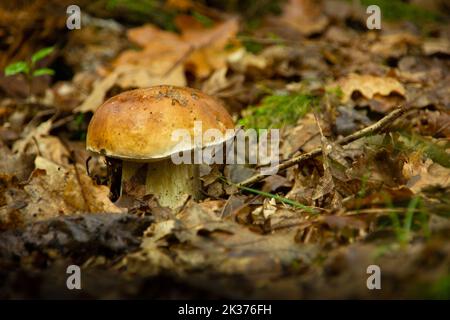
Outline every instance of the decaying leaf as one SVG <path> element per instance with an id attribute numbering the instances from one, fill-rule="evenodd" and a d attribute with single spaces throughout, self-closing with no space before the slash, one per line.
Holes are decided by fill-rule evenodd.
<path id="1" fill-rule="evenodd" d="M 7 53 L 0 57 L 0 70 L 13 63 L 26 64 L 42 47 L 55 45 L 55 54 L 36 63 L 30 75 L 0 76 L 0 298 L 86 297 L 91 298 L 290 298 L 448 298 L 448 267 L 450 260 L 450 94 L 449 33 L 444 1 L 376 1 L 382 11 L 382 30 L 368 30 L 368 2 L 332 0 L 236 1 L 149 0 L 142 2 L 100 0 L 109 4 L 99 12 L 97 6 L 83 6 L 82 30 L 67 31 L 65 17 L 43 20 L 42 9 L 65 13 L 57 1 L 38 0 L 31 7 L 12 3 L 0 10 L 0 45 Z M 280 165 L 276 175 L 263 176 L 261 164 L 200 165 L 201 199 L 188 200 L 176 210 L 159 206 L 157 197 L 144 191 L 146 175 L 137 172 L 123 184 L 119 201 L 112 203 L 107 185 L 118 185 L 121 162 L 86 152 L 86 134 L 91 114 L 108 98 L 126 90 L 164 84 L 191 87 L 223 100 L 234 121 L 249 128 L 279 128 Z M 66 290 L 66 267 L 72 263 L 82 267 L 83 290 Z M 382 290 L 366 290 L 367 266 L 375 264 L 382 269 Z M 54 76 L 39 76 L 39 68 L 52 68 Z M 259 148 L 247 147 L 246 160 L 257 154 Z M 421 16 L 427 16 L 430 25 L 421 26 Z M 424 6 L 441 12 L 428 13 Z"/>
<path id="2" fill-rule="evenodd" d="M 355 91 L 359 91 L 365 98 L 371 99 L 378 95 L 383 96 L 387 96 L 394 92 L 399 94 L 403 96 L 405 95 L 405 89 L 401 83 L 397 80 L 391 77 L 380 77 L 369 75 L 364 75 L 352 74 L 344 78 L 339 81 L 339 84 L 343 93 L 342 101 L 345 102 L 349 101 Z"/>
<path id="3" fill-rule="evenodd" d="M 434 40 L 429 40 L 424 42 L 422 47 L 424 51 L 425 54 L 430 55 L 439 53 L 442 54 L 450 55 L 450 42 L 448 39 L 440 38 L 442 39 Z"/>
<path id="4" fill-rule="evenodd" d="M 21 139 L 16 142 L 13 147 L 13 151 L 23 155 L 31 145 L 35 145 L 35 141 L 40 138 L 49 134 L 53 121 L 49 120 L 42 123 L 35 127 L 29 126 L 25 132 L 25 136 Z"/>
<path id="5" fill-rule="evenodd" d="M 42 157 L 37 157 L 35 161 L 36 170 L 32 173 L 29 183 L 24 188 L 28 198 L 26 207 L 22 209 L 22 213 L 24 221 L 29 221 L 42 220 L 62 215 L 66 215 L 85 211 L 90 212 L 102 212 L 119 213 L 124 211 L 116 206 L 108 199 L 109 191 L 106 186 L 98 186 L 86 175 L 85 170 L 82 166 L 77 165 L 77 169 L 73 168 L 65 168 Z"/>
<path id="6" fill-rule="evenodd" d="M 418 46 L 420 43 L 418 37 L 410 33 L 404 32 L 390 34 L 386 35 L 382 35 L 379 40 L 372 45 L 370 49 L 374 54 L 383 56 L 384 57 L 394 57 L 398 58 L 404 55 L 408 52 L 408 48 L 414 46 Z"/>
<path id="7" fill-rule="evenodd" d="M 348 102 L 352 100 L 358 104 L 369 105 L 373 110 L 381 113 L 385 113 L 398 106 L 404 101 L 406 95 L 406 91 L 402 84 L 395 78 L 387 76 L 382 77 L 369 75 L 350 74 L 350 75 L 339 80 L 338 83 L 342 90 L 342 102 Z M 359 93 L 360 97 L 355 93 Z"/>
<path id="8" fill-rule="evenodd" d="M 283 14 L 280 19 L 289 26 L 293 28 L 300 33 L 305 35 L 309 35 L 323 31 L 329 22 L 327 16 L 323 15 L 321 8 L 321 4 L 311 0 L 289 0 L 283 8 Z"/>
<path id="9" fill-rule="evenodd" d="M 184 73 L 182 66 L 175 66 L 175 68 L 171 69 L 174 65 L 171 61 L 163 61 L 155 60 L 150 64 L 145 65 L 139 64 L 135 65 L 129 64 L 120 65 L 111 73 L 103 79 L 94 84 L 94 88 L 90 95 L 86 98 L 82 104 L 74 110 L 78 112 L 93 112 L 102 104 L 109 89 L 116 85 L 125 88 L 142 88 L 157 85 L 164 84 L 182 86 L 186 84 Z"/>
<path id="10" fill-rule="evenodd" d="M 294 238 L 275 234 L 268 236 L 253 233 L 246 228 L 235 223 L 223 220 L 212 213 L 204 209 L 198 204 L 191 203 L 175 220 L 169 220 L 154 224 L 147 231 L 139 252 L 127 256 L 127 263 L 132 270 L 151 274 L 156 271 L 168 269 L 175 272 L 188 275 L 187 272 L 207 269 L 218 274 L 238 274 L 249 277 L 254 277 L 260 274 L 271 274 L 276 275 L 281 273 L 284 265 L 293 259 L 300 261 L 310 261 L 314 254 L 313 248 L 309 246 L 300 246 L 294 242 Z"/>
<path id="11" fill-rule="evenodd" d="M 432 186 L 439 186 L 444 188 L 450 186 L 450 169 L 444 167 L 434 162 L 430 159 L 424 160 L 416 158 L 416 161 L 412 156 L 409 162 L 405 163 L 403 167 L 403 174 L 409 178 L 407 185 L 415 194 L 426 188 Z"/>

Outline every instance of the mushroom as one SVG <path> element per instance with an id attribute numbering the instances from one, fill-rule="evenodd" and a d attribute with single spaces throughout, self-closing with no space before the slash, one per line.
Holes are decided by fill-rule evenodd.
<path id="1" fill-rule="evenodd" d="M 87 150 L 105 156 L 108 164 L 117 164 L 117 161 L 122 161 L 120 196 L 126 191 L 127 187 L 137 183 L 144 188 L 146 194 L 153 194 L 161 205 L 172 208 L 177 208 L 185 202 L 187 194 L 197 200 L 200 195 L 199 164 L 175 164 L 172 160 L 172 155 L 182 152 L 195 152 L 195 145 L 191 144 L 180 147 L 179 141 L 174 141 L 172 134 L 175 129 L 186 129 L 193 141 L 195 133 L 194 128 L 195 121 L 201 121 L 202 134 L 209 129 L 219 130 L 224 136 L 223 140 L 211 142 L 207 147 L 224 143 L 228 138 L 226 129 L 233 129 L 234 125 L 230 115 L 218 100 L 192 88 L 161 85 L 148 88 L 126 91 L 109 99 L 96 110 L 89 124 L 87 134 Z"/>

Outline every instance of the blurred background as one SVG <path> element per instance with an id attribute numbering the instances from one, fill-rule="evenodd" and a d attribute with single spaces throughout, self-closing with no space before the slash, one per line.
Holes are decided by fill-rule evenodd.
<path id="1" fill-rule="evenodd" d="M 450 121 L 450 2 L 445 0 L 279 0 L 199 1 L 189 0 L 0 0 L 0 298 L 15 298 L 305 298 L 450 298 L 450 159 L 449 155 Z M 223 183 L 222 176 L 234 184 L 255 174 L 256 167 L 218 167 L 202 175 L 205 199 L 174 212 L 160 206 L 148 196 L 137 199 L 124 210 L 111 201 L 105 159 L 85 151 L 86 130 L 93 113 L 106 99 L 126 90 L 161 84 L 195 87 L 222 100 L 235 121 L 246 128 L 280 128 L 282 142 L 280 148 L 282 160 L 323 147 L 323 153 L 242 191 Z M 415 110 L 390 124 L 390 128 L 343 147 L 335 141 L 379 121 L 399 106 Z M 70 263 L 82 266 L 84 280 L 82 291 L 67 291 L 65 269 Z M 366 289 L 366 267 L 371 264 L 380 265 L 383 275 L 383 291 Z M 377 5 L 381 12 L 380 29 L 369 29 L 374 14 L 365 12 L 370 5 Z"/>

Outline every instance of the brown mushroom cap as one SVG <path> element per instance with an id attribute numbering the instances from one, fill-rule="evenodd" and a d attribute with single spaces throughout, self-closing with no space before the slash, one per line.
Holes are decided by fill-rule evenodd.
<path id="1" fill-rule="evenodd" d="M 87 131 L 87 150 L 115 158 L 127 160 L 154 160 L 166 158 L 176 152 L 192 149 L 188 148 L 179 149 L 179 141 L 172 141 L 172 132 L 176 129 L 187 129 L 194 138 L 194 121 L 202 121 L 202 131 L 204 132 L 209 129 L 217 129 L 225 135 L 225 130 L 235 128 L 232 119 L 220 101 L 195 89 L 184 87 L 179 87 L 162 85 L 143 89 L 138 89 L 124 92 L 109 99 L 98 108 L 94 114 Z M 210 143 L 212 145 L 223 142 Z"/>

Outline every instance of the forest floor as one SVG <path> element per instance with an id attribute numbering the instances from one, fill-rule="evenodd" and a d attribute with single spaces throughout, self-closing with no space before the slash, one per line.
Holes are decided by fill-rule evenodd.
<path id="1" fill-rule="evenodd" d="M 66 1 L 38 1 L 24 7 L 0 7 L 0 76 L 0 298 L 273 298 L 277 299 L 356 298 L 450 298 L 450 27 L 446 1 L 418 2 L 370 1 L 381 5 L 381 30 L 368 30 L 365 1 L 322 1 L 321 5 L 305 0 L 292 0 L 252 6 L 249 0 L 225 9 L 214 1 L 150 1 L 141 7 L 134 7 L 130 1 L 97 1 L 80 1 L 82 29 L 67 30 Z M 105 159 L 85 151 L 86 130 L 93 113 L 106 99 L 126 90 L 160 84 L 194 87 L 222 100 L 238 126 L 257 129 L 280 128 L 282 163 L 311 152 L 277 174 L 238 185 L 259 172 L 257 167 L 238 165 L 219 166 L 203 172 L 201 179 L 205 198 L 197 202 L 189 200 L 178 210 L 163 209 L 151 195 L 137 196 L 124 207 L 110 201 Z M 82 290 L 67 290 L 67 267 L 74 264 L 82 268 Z M 381 274 L 381 289 L 370 290 L 371 276 L 379 270 Z M 344 138 L 353 134 L 361 135 L 353 141 Z M 20 15 L 22 24 L 13 23 Z"/>

